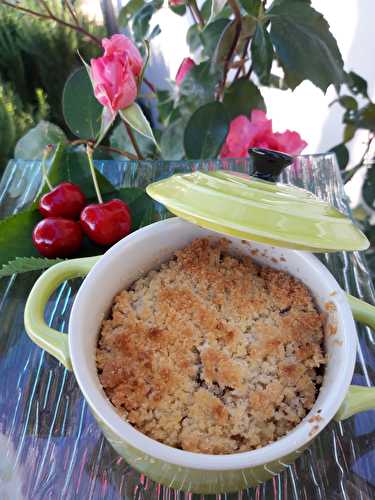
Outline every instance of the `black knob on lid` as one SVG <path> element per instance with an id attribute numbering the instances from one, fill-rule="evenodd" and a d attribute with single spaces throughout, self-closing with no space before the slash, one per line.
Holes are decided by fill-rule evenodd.
<path id="1" fill-rule="evenodd" d="M 252 169 L 252 175 L 257 178 L 269 181 L 276 181 L 284 168 L 293 163 L 294 158 L 292 156 L 276 151 L 264 148 L 252 148 L 249 150 L 250 156 L 250 161 Z"/>

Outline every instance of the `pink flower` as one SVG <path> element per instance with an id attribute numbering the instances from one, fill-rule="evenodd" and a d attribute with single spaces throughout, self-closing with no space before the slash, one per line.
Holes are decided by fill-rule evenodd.
<path id="1" fill-rule="evenodd" d="M 240 158 L 247 157 L 250 140 L 252 133 L 252 126 L 250 121 L 245 115 L 240 115 L 233 120 L 230 125 L 229 132 L 227 136 L 226 141 L 223 148 L 221 152 L 221 158 L 231 157 Z"/>
<path id="2" fill-rule="evenodd" d="M 268 120 L 264 111 L 259 109 L 254 109 L 251 114 L 250 120 L 254 128 L 254 132 L 256 131 L 258 135 L 267 135 L 272 134 L 272 120 Z"/>
<path id="3" fill-rule="evenodd" d="M 300 153 L 308 144 L 301 139 L 300 135 L 296 132 L 292 132 L 288 130 L 283 133 L 274 133 L 272 129 L 272 120 L 268 120 L 264 111 L 256 109 L 252 111 L 250 120 L 245 116 L 242 115 L 236 118 L 231 122 L 228 134 L 225 142 L 220 153 L 220 158 L 243 158 L 249 156 L 248 150 L 253 147 L 258 147 L 270 149 L 296 155 Z"/>
<path id="4" fill-rule="evenodd" d="M 195 65 L 194 61 L 190 58 L 184 58 L 177 72 L 177 74 L 175 79 L 176 83 L 178 86 L 182 83 L 186 76 L 191 70 Z"/>
<path id="5" fill-rule="evenodd" d="M 301 153 L 303 149 L 307 146 L 307 142 L 301 139 L 300 135 L 294 131 L 287 130 L 283 133 L 275 133 L 274 135 L 276 139 L 279 146 L 279 150 L 288 154 L 297 155 Z"/>
<path id="6" fill-rule="evenodd" d="M 137 94 L 137 83 L 129 62 L 127 55 L 114 52 L 109 55 L 105 55 L 99 58 L 91 60 L 91 76 L 93 83 L 95 97 L 103 106 L 107 107 L 114 113 L 121 109 L 128 107 L 135 101 Z"/>
<path id="7" fill-rule="evenodd" d="M 174 6 L 184 5 L 185 4 L 185 0 L 169 0 L 169 5 Z"/>
<path id="8" fill-rule="evenodd" d="M 120 34 L 114 34 L 110 39 L 106 38 L 102 39 L 102 44 L 104 51 L 104 56 L 110 56 L 114 54 L 117 54 L 121 56 L 127 57 L 129 65 L 135 76 L 139 76 L 142 70 L 143 66 L 143 60 L 139 51 L 130 39 L 124 35 Z"/>

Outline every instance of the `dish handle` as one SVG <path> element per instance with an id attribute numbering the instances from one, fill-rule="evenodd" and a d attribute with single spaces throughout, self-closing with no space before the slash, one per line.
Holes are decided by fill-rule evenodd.
<path id="1" fill-rule="evenodd" d="M 351 385 L 347 394 L 338 412 L 334 417 L 336 421 L 341 421 L 355 414 L 372 409 L 375 409 L 375 387 L 370 387 Z M 367 303 L 348 294 L 347 297 L 355 320 L 368 326 L 375 330 L 375 307 Z"/>
<path id="2" fill-rule="evenodd" d="M 86 276 L 96 262 L 99 260 L 100 256 L 82 258 L 69 260 L 56 264 L 43 273 L 37 280 L 32 289 L 25 305 L 24 318 L 25 329 L 31 340 L 60 361 L 66 368 L 72 369 L 68 345 L 68 335 L 51 328 L 46 323 L 44 316 L 46 306 L 49 299 L 56 288 L 67 279 Z"/>
<path id="3" fill-rule="evenodd" d="M 375 409 L 375 387 L 368 387 L 355 385 L 351 385 L 346 396 L 334 418 L 334 420 L 339 421 L 345 420 L 353 415 L 373 409 Z"/>
<path id="4" fill-rule="evenodd" d="M 349 294 L 347 294 L 348 301 L 352 311 L 355 320 L 368 326 L 375 331 L 375 306 L 369 304 Z"/>

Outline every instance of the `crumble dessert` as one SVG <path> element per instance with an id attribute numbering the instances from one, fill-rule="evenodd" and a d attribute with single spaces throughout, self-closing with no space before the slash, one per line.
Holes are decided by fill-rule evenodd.
<path id="1" fill-rule="evenodd" d="M 322 371 L 325 360 L 323 349 L 323 316 L 317 310 L 309 290 L 299 281 L 287 273 L 257 264 L 249 257 L 233 257 L 228 252 L 229 242 L 223 239 L 213 242 L 206 239 L 197 239 L 184 249 L 176 252 L 175 258 L 152 271 L 116 296 L 110 317 L 102 323 L 97 352 L 97 366 L 100 381 L 106 394 L 121 416 L 141 432 L 168 445 L 190 451 L 213 454 L 225 454 L 246 451 L 264 446 L 284 435 L 299 423 L 314 404 L 322 379 Z"/>

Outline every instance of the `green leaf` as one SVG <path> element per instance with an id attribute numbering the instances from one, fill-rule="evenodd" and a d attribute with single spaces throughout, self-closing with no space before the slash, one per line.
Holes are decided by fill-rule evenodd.
<path id="1" fill-rule="evenodd" d="M 144 0 L 131 0 L 126 3 L 126 4 L 120 11 L 118 17 L 118 23 L 120 27 L 126 27 L 131 18 L 142 8 L 145 4 Z"/>
<path id="2" fill-rule="evenodd" d="M 189 28 L 186 35 L 186 41 L 189 47 L 190 51 L 190 52 L 194 53 L 200 46 L 202 42 L 200 35 L 200 29 L 198 25 L 194 24 L 189 27 Z"/>
<path id="3" fill-rule="evenodd" d="M 210 18 L 212 10 L 212 0 L 205 0 L 200 8 L 200 11 L 203 18 L 207 28 L 208 22 Z M 228 6 L 228 2 L 226 2 L 226 4 L 220 12 L 215 16 L 215 20 L 219 19 L 220 18 L 229 18 L 232 16 L 233 12 L 229 5 Z"/>
<path id="4" fill-rule="evenodd" d="M 212 0 L 204 0 L 204 1 L 200 9 L 201 14 L 205 22 L 206 24 L 211 14 L 211 10 Z"/>
<path id="5" fill-rule="evenodd" d="M 240 115 L 250 116 L 251 111 L 254 109 L 260 109 L 266 111 L 266 107 L 262 96 L 259 90 L 252 81 L 247 80 L 245 77 L 236 81 L 225 91 L 223 103 L 229 118 L 231 120 Z"/>
<path id="6" fill-rule="evenodd" d="M 342 143 L 337 145 L 334 148 L 330 149 L 330 152 L 335 153 L 339 167 L 341 170 L 345 169 L 349 161 L 349 152 L 345 144 Z"/>
<path id="7" fill-rule="evenodd" d="M 369 103 L 368 105 L 358 111 L 354 116 L 350 115 L 346 117 L 344 115 L 344 123 L 353 123 L 357 128 L 361 128 L 370 130 L 375 131 L 375 104 Z"/>
<path id="8" fill-rule="evenodd" d="M 361 94 L 363 97 L 368 98 L 368 85 L 366 80 L 356 73 L 352 71 L 347 74 L 347 83 L 351 91 L 356 95 Z"/>
<path id="9" fill-rule="evenodd" d="M 49 178 L 52 185 L 56 185 L 62 182 L 66 181 L 78 184 L 88 199 L 95 197 L 95 191 L 90 172 L 87 156 L 85 152 L 73 152 L 68 148 L 61 145 L 56 151 L 49 170 Z M 114 188 L 112 184 L 96 169 L 96 174 L 100 190 L 101 190 L 102 194 L 113 192 Z"/>
<path id="10" fill-rule="evenodd" d="M 351 124 L 347 124 L 344 129 L 343 137 L 343 141 L 344 143 L 348 142 L 354 137 L 356 130 L 357 130 L 355 126 Z"/>
<path id="11" fill-rule="evenodd" d="M 155 11 L 155 7 L 151 4 L 146 4 L 142 9 L 135 14 L 133 21 L 133 25 L 132 25 L 134 37 L 137 42 L 140 43 L 146 38 L 149 31 L 150 23 L 151 18 Z"/>
<path id="12" fill-rule="evenodd" d="M 240 0 L 241 5 L 247 13 L 253 16 L 257 17 L 260 11 L 261 4 L 261 0 Z"/>
<path id="13" fill-rule="evenodd" d="M 161 29 L 159 24 L 157 24 L 152 30 L 150 34 L 148 35 L 148 39 L 151 40 L 157 36 L 161 33 Z"/>
<path id="14" fill-rule="evenodd" d="M 165 160 L 179 160 L 183 159 L 185 155 L 184 144 L 184 132 L 186 124 L 186 120 L 181 118 L 172 123 L 170 126 L 163 131 L 160 142 L 162 158 Z"/>
<path id="15" fill-rule="evenodd" d="M 173 5 L 169 4 L 169 8 L 176 14 L 180 16 L 184 16 L 186 12 L 186 6 L 184 5 Z"/>
<path id="16" fill-rule="evenodd" d="M 109 199 L 116 197 L 127 203 L 131 213 L 132 221 L 132 226 L 131 230 L 134 231 L 156 220 L 157 211 L 156 210 L 154 201 L 150 198 L 144 190 L 140 188 L 121 188 L 114 193 Z"/>
<path id="17" fill-rule="evenodd" d="M 21 212 L 4 219 L 0 221 L 0 266 L 4 265 L 18 256 L 37 256 L 39 255 L 32 243 L 32 232 L 34 227 L 42 218 L 39 212 L 34 209 L 30 209 Z"/>
<path id="18" fill-rule="evenodd" d="M 66 141 L 67 139 L 63 131 L 58 126 L 46 121 L 40 121 L 37 126 L 29 130 L 24 136 L 20 138 L 16 145 L 14 155 L 15 159 L 22 159 L 29 160 L 42 159 L 45 147 L 50 144 L 56 144 L 62 141 Z"/>
<path id="19" fill-rule="evenodd" d="M 375 165 L 373 165 L 367 169 L 365 180 L 363 184 L 362 191 L 362 195 L 363 199 L 367 206 L 373 210 L 375 209 Z"/>
<path id="20" fill-rule="evenodd" d="M 224 8 L 227 2 L 227 0 L 212 0 L 211 3 L 211 11 L 210 16 L 208 22 L 208 24 L 212 23 L 214 20 L 220 13 Z M 206 30 L 208 29 L 207 27 Z"/>
<path id="21" fill-rule="evenodd" d="M 211 65 L 210 61 L 205 61 L 194 67 L 185 77 L 179 89 L 180 93 L 187 96 L 194 96 L 194 100 L 199 103 L 203 103 L 208 101 L 213 100 L 215 88 L 218 81 L 218 73 L 211 73 Z"/>
<path id="22" fill-rule="evenodd" d="M 270 36 L 267 30 L 261 23 L 257 23 L 256 31 L 251 44 L 252 61 L 254 69 L 261 83 L 266 84 L 268 83 L 274 54 L 274 52 Z"/>
<path id="23" fill-rule="evenodd" d="M 157 107 L 159 115 L 159 119 L 163 124 L 168 124 L 168 120 L 173 110 L 174 106 L 174 100 L 172 95 L 169 90 L 160 90 L 156 92 L 157 100 Z"/>
<path id="24" fill-rule="evenodd" d="M 127 122 L 130 127 L 146 137 L 152 140 L 158 148 L 157 143 L 150 125 L 148 121 L 144 115 L 142 110 L 138 104 L 134 102 L 132 105 L 119 111 L 122 118 Z"/>
<path id="25" fill-rule="evenodd" d="M 97 100 L 94 95 L 92 84 L 85 68 L 80 68 L 71 75 L 66 82 L 63 90 L 62 105 L 64 118 L 68 126 L 72 133 L 82 139 L 94 139 L 98 136 L 101 126 L 101 120 L 103 107 Z"/>
<path id="26" fill-rule="evenodd" d="M 221 36 L 226 27 L 232 23 L 227 19 L 219 19 L 206 26 L 205 30 L 199 34 L 204 48 L 204 53 L 207 57 L 211 57 L 214 53 Z"/>
<path id="27" fill-rule="evenodd" d="M 110 142 L 111 146 L 136 155 L 137 154 L 130 140 L 124 125 L 121 121 L 114 129 L 110 136 Z M 153 141 L 140 134 L 136 131 L 134 131 L 134 136 L 141 152 L 144 157 L 149 158 L 155 154 L 155 146 Z M 124 156 L 118 155 L 118 159 L 124 160 Z"/>
<path id="28" fill-rule="evenodd" d="M 312 8 L 309 3 L 296 0 L 280 0 L 273 3 L 267 14 L 267 18 L 271 23 L 270 35 L 279 61 L 284 70 L 289 87 L 294 88 L 305 79 L 309 80 L 325 92 L 330 84 L 340 84 L 344 81 L 343 61 L 335 39 L 329 31 L 329 25 L 322 15 Z"/>
<path id="29" fill-rule="evenodd" d="M 102 111 L 101 120 L 101 124 L 98 138 L 97 139 L 95 144 L 96 148 L 102 141 L 108 132 L 112 125 L 117 115 L 116 113 L 112 113 L 109 108 L 105 107 L 103 107 Z"/>
<path id="30" fill-rule="evenodd" d="M 345 108 L 349 110 L 354 110 L 355 112 L 358 108 L 358 104 L 357 101 L 353 97 L 348 95 L 343 95 L 345 96 L 341 96 L 338 100 L 341 105 Z"/>
<path id="31" fill-rule="evenodd" d="M 78 50 L 77 49 L 77 53 L 82 62 L 92 84 L 93 86 L 91 71 L 91 67 L 85 60 Z"/>
<path id="32" fill-rule="evenodd" d="M 146 226 L 158 221 L 159 219 L 158 214 L 156 211 L 154 206 L 150 206 L 150 207 L 144 209 L 141 215 L 140 221 L 139 222 L 138 229 L 139 229 Z"/>
<path id="33" fill-rule="evenodd" d="M 32 271 L 36 271 L 43 270 L 63 261 L 63 259 L 50 259 L 46 258 L 26 257 L 16 257 L 15 259 L 10 261 L 2 266 L 0 270 L 0 278 L 13 275 Z"/>
<path id="34" fill-rule="evenodd" d="M 268 86 L 274 88 L 276 88 L 280 90 L 288 90 L 289 88 L 284 79 L 284 78 L 277 76 L 273 74 L 270 74 L 268 82 Z"/>
<path id="35" fill-rule="evenodd" d="M 236 21 L 231 21 L 223 30 L 213 55 L 212 60 L 212 68 L 214 68 L 218 65 L 222 65 L 228 57 L 236 35 Z M 256 28 L 256 20 L 250 16 L 244 16 L 242 19 L 242 23 L 241 34 L 235 52 L 241 53 L 247 40 L 254 35 Z"/>
<path id="36" fill-rule="evenodd" d="M 229 120 L 224 105 L 218 102 L 211 102 L 199 108 L 191 117 L 186 127 L 184 135 L 184 145 L 186 156 L 190 159 L 204 159 L 215 158 L 218 154 L 225 140 L 229 126 Z"/>

